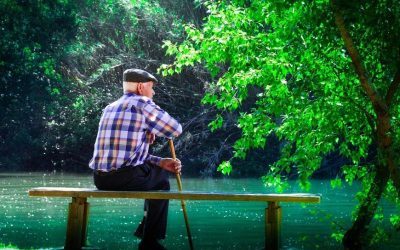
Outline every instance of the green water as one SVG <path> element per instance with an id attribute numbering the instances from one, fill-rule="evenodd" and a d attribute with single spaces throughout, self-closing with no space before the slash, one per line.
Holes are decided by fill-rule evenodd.
<path id="1" fill-rule="evenodd" d="M 54 248 L 63 246 L 65 237 L 67 208 L 70 198 L 46 198 L 28 197 L 27 190 L 32 187 L 46 186 L 93 187 L 91 176 L 86 175 L 54 174 L 35 173 L 31 174 L 0 174 L 0 243 L 11 244 L 23 249 L 32 249 Z M 187 208 L 195 249 L 262 249 L 264 245 L 264 210 L 267 204 L 258 202 L 187 201 Z M 300 204 L 280 203 L 283 209 L 282 232 L 282 249 L 340 249 L 341 245 L 330 238 L 332 220 L 325 220 L 326 216 L 332 215 L 336 224 L 345 228 L 349 226 L 352 207 L 356 204 L 354 195 L 359 188 L 358 184 L 333 191 L 327 181 L 313 181 L 311 193 L 322 193 L 322 203 L 304 206 Z M 91 205 L 88 229 L 88 241 L 91 245 L 104 249 L 137 249 L 138 240 L 131 234 L 142 217 L 143 200 L 123 199 L 88 199 Z M 266 193 L 274 191 L 266 189 L 258 179 L 183 179 L 184 190 L 239 192 L 259 192 Z M 188 249 L 185 227 L 179 201 L 170 201 L 167 239 L 161 243 L 169 249 Z M 381 249 L 396 249 L 400 244 L 400 236 L 398 232 L 396 236 L 390 243 L 381 246 Z M 396 212 L 394 208 L 384 204 L 384 212 L 388 214 Z M 176 189 L 175 179 L 171 178 L 171 189 Z M 300 192 L 296 184 L 293 189 L 286 192 Z"/>

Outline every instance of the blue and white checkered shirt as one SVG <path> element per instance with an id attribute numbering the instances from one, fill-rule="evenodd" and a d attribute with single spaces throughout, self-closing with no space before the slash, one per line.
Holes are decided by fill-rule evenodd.
<path id="1" fill-rule="evenodd" d="M 179 136 L 182 132 L 182 126 L 172 117 L 153 102 L 150 98 L 130 93 L 126 93 L 116 101 L 108 105 L 104 110 L 99 123 L 99 127 L 94 149 L 93 157 L 89 164 L 89 168 L 106 172 L 120 168 L 122 166 L 134 166 L 142 164 L 147 161 L 157 165 L 159 165 L 161 158 L 149 154 L 150 137 L 149 132 L 158 136 L 170 138 L 174 136 Z"/>

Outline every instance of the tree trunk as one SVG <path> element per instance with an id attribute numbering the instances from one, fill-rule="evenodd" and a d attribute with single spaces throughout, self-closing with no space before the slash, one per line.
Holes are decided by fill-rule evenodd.
<path id="1" fill-rule="evenodd" d="M 392 144 L 392 139 L 389 134 L 390 127 L 390 118 L 388 113 L 386 112 L 378 114 L 377 123 L 377 131 L 378 157 L 375 169 L 375 175 L 369 191 L 365 199 L 361 203 L 360 207 L 357 214 L 357 217 L 352 226 L 345 234 L 342 242 L 346 250 L 347 249 L 362 249 L 368 241 L 366 234 L 368 230 L 368 227 L 377 209 L 382 194 L 385 190 L 388 181 L 390 177 L 390 173 L 389 168 L 391 163 L 393 163 Z"/>
<path id="2" fill-rule="evenodd" d="M 386 165 L 379 165 L 377 167 L 375 176 L 370 189 L 366 197 L 362 202 L 358 211 L 356 220 L 354 222 L 351 228 L 346 232 L 342 241 L 345 249 L 349 249 L 353 250 L 362 249 L 368 241 L 366 237 L 367 230 L 370 223 L 375 213 L 378 206 L 379 201 L 388 181 L 389 177 Z"/>
<path id="3" fill-rule="evenodd" d="M 400 174 L 394 160 L 394 156 L 392 144 L 392 139 L 389 133 L 391 127 L 390 122 L 390 117 L 389 113 L 392 99 L 400 85 L 400 71 L 398 70 L 388 90 L 386 97 L 384 100 L 373 87 L 368 78 L 357 49 L 354 44 L 352 39 L 345 25 L 344 18 L 340 9 L 335 0 L 331 0 L 331 4 L 335 19 L 335 22 L 340 32 L 347 50 L 351 58 L 362 87 L 371 102 L 377 117 L 376 125 L 377 123 L 376 137 L 378 148 L 378 155 L 377 164 L 375 167 L 375 175 L 373 181 L 366 197 L 361 203 L 358 212 L 357 217 L 352 226 L 346 233 L 343 239 L 343 244 L 346 249 L 361 249 L 368 240 L 365 236 L 369 225 L 376 211 L 380 199 L 390 177 L 393 179 L 394 185 L 400 195 Z"/>

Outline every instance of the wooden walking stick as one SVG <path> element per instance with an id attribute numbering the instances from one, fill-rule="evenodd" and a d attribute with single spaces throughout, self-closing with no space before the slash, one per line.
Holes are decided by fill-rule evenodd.
<path id="1" fill-rule="evenodd" d="M 193 246 L 192 238 L 189 225 L 188 219 L 185 202 L 184 200 L 181 200 L 181 205 L 183 212 L 188 237 L 190 249 L 192 250 L 194 249 Z M 176 160 L 176 156 L 174 147 L 173 140 L 171 139 L 168 140 L 171 153 L 173 159 Z M 182 185 L 180 175 L 180 173 L 176 173 L 176 177 L 179 191 L 182 191 Z"/>

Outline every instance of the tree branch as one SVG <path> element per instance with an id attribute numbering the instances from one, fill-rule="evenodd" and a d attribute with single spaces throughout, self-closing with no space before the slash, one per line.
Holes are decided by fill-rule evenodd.
<path id="1" fill-rule="evenodd" d="M 346 48 L 349 53 L 357 74 L 361 82 L 362 87 L 371 101 L 373 105 L 374 109 L 377 114 L 387 112 L 388 109 L 386 104 L 381 98 L 377 92 L 373 89 L 370 83 L 367 78 L 365 70 L 361 62 L 359 53 L 356 48 L 348 31 L 345 26 L 345 24 L 343 16 L 337 5 L 335 0 L 331 0 L 331 5 L 333 9 L 335 18 L 335 22 L 340 32 L 344 42 Z"/>

